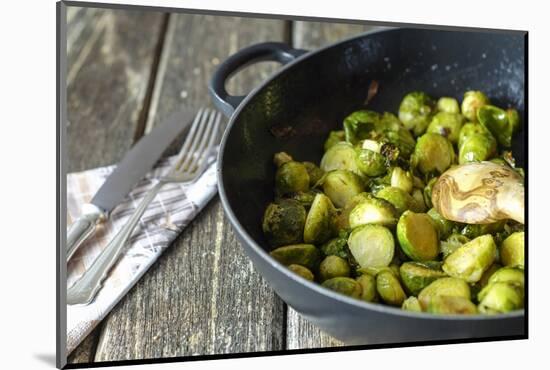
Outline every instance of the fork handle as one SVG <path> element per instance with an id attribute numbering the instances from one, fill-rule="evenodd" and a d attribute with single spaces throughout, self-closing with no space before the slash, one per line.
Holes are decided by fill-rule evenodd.
<path id="1" fill-rule="evenodd" d="M 71 305 L 82 304 L 89 304 L 94 298 L 101 288 L 109 270 L 112 268 L 118 259 L 127 241 L 141 217 L 149 205 L 161 188 L 166 182 L 161 180 L 149 191 L 134 212 L 128 221 L 101 253 L 89 268 L 67 291 L 67 304 Z"/>
<path id="2" fill-rule="evenodd" d="M 96 226 L 105 219 L 106 215 L 101 209 L 92 204 L 87 204 L 83 206 L 83 213 L 70 227 L 67 233 L 67 262 L 69 260 L 79 247 L 93 232 Z"/>

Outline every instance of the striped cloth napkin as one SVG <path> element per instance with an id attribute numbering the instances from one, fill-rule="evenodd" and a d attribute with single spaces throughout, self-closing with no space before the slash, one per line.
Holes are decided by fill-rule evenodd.
<path id="1" fill-rule="evenodd" d="M 94 301 L 88 305 L 67 305 L 67 350 L 69 354 L 82 341 L 132 287 L 170 244 L 217 192 L 215 156 L 212 156 L 206 170 L 195 183 L 186 185 L 180 184 L 167 184 L 161 190 L 145 212 L 129 240 L 124 253 L 110 272 Z M 97 227 L 95 233 L 80 246 L 67 265 L 67 287 L 71 286 L 89 267 L 108 243 L 124 225 L 147 192 L 156 182 L 159 177 L 165 175 L 175 160 L 175 156 L 160 160 L 157 164 L 132 191 L 123 202 L 114 209 L 107 221 Z M 83 204 L 88 203 L 99 188 L 114 169 L 115 165 L 67 174 L 67 226 L 80 215 Z"/>

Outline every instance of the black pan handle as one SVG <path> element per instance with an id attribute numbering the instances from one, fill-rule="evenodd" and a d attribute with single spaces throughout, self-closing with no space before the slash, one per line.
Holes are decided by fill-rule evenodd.
<path id="1" fill-rule="evenodd" d="M 240 50 L 226 59 L 217 69 L 214 73 L 209 86 L 209 91 L 215 106 L 220 110 L 229 118 L 234 111 L 246 96 L 234 96 L 229 94 L 225 88 L 225 84 L 228 78 L 246 66 L 261 61 L 277 61 L 284 65 L 294 60 L 301 55 L 307 52 L 306 50 L 294 49 L 283 43 L 271 42 L 266 42 L 253 45 Z"/>

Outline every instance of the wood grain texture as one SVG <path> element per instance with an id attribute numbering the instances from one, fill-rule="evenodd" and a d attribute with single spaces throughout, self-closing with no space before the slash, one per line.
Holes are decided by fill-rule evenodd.
<path id="1" fill-rule="evenodd" d="M 79 346 L 75 348 L 69 356 L 68 355 L 67 363 L 89 363 L 94 361 L 95 352 L 96 348 L 98 342 L 101 329 L 101 325 L 99 325 L 83 340 Z"/>
<path id="2" fill-rule="evenodd" d="M 344 343 L 330 336 L 303 318 L 294 310 L 288 306 L 287 317 L 287 334 L 286 349 L 308 349 L 334 347 L 344 346 Z"/>
<path id="3" fill-rule="evenodd" d="M 105 321 L 94 360 L 99 361 L 277 350 L 284 349 L 284 304 L 256 272 L 237 241 L 223 212 L 219 199 L 215 197 L 209 204 L 120 303 L 115 308 Z M 281 21 L 259 20 L 193 15 L 171 15 L 160 61 L 147 122 L 147 128 L 160 124 L 168 114 L 183 107 L 194 112 L 201 106 L 210 105 L 207 86 L 210 76 L 218 63 L 237 50 L 252 43 L 269 40 L 282 40 L 286 25 Z M 242 87 L 258 83 L 263 76 L 244 70 L 234 83 Z"/>
<path id="4" fill-rule="evenodd" d="M 134 133 L 139 127 L 139 118 L 145 103 L 149 81 L 153 67 L 155 53 L 163 20 L 163 13 L 97 9 L 75 10 L 69 8 L 70 18 L 68 29 L 68 49 L 67 93 L 68 125 L 67 130 L 68 172 L 78 171 L 119 161 L 134 142 Z"/>

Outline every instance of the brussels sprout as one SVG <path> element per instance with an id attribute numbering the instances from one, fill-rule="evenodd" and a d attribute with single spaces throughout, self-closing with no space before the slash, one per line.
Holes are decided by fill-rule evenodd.
<path id="1" fill-rule="evenodd" d="M 292 200 L 282 200 L 278 202 L 269 204 L 265 211 L 263 218 L 262 227 L 264 234 L 270 245 L 275 247 L 288 244 L 299 243 L 302 241 L 304 225 L 305 225 L 306 213 L 305 209 L 298 201 Z"/>
<path id="2" fill-rule="evenodd" d="M 524 288 L 524 273 L 522 269 L 509 267 L 502 267 L 492 274 L 488 280 L 488 284 L 498 283 L 499 282 L 503 283 L 507 283 L 519 286 L 519 287 Z"/>
<path id="3" fill-rule="evenodd" d="M 439 239 L 447 239 L 453 231 L 456 225 L 453 221 L 448 220 L 444 218 L 432 207 L 427 213 L 433 220 L 439 235 Z"/>
<path id="4" fill-rule="evenodd" d="M 465 244 L 471 240 L 467 237 L 457 233 L 452 233 L 447 239 L 447 240 L 440 243 L 443 259 L 445 259 L 451 254 L 464 244 Z"/>
<path id="5" fill-rule="evenodd" d="M 385 112 L 378 123 L 375 128 L 376 132 L 376 137 L 385 142 L 393 144 L 398 150 L 398 156 L 405 160 L 408 159 L 414 150 L 415 142 L 414 138 L 411 133 L 399 120 L 395 115 Z M 380 152 L 384 153 L 384 147 Z"/>
<path id="6" fill-rule="evenodd" d="M 440 112 L 454 113 L 455 114 L 460 113 L 460 108 L 457 100 L 451 97 L 442 97 L 438 100 L 437 105 L 437 110 Z"/>
<path id="7" fill-rule="evenodd" d="M 500 248 L 500 259 L 504 266 L 518 266 L 523 268 L 524 264 L 524 232 L 523 231 L 519 232 L 514 232 L 503 241 Z"/>
<path id="8" fill-rule="evenodd" d="M 503 220 L 488 224 L 468 224 L 461 230 L 461 234 L 471 239 L 487 234 L 493 234 L 499 232 L 503 230 L 506 222 L 506 220 Z"/>
<path id="9" fill-rule="evenodd" d="M 340 210 L 339 214 L 336 216 L 335 223 L 338 230 L 349 229 L 350 227 L 349 221 L 349 217 L 351 212 L 355 207 L 358 204 L 365 200 L 369 200 L 373 198 L 373 195 L 365 192 L 363 192 L 356 195 L 349 199 L 344 208 Z"/>
<path id="10" fill-rule="evenodd" d="M 292 264 L 288 266 L 288 269 L 292 271 L 298 275 L 310 281 L 314 281 L 314 276 L 312 272 L 307 268 L 303 266 L 296 264 Z"/>
<path id="11" fill-rule="evenodd" d="M 354 196 L 364 191 L 364 186 L 361 179 L 357 175 L 352 172 L 344 170 L 335 170 L 326 174 L 323 185 L 323 191 L 330 199 L 335 206 L 340 208 L 345 206 L 348 201 Z"/>
<path id="12" fill-rule="evenodd" d="M 442 268 L 449 275 L 454 277 L 461 278 L 470 283 L 474 283 L 480 280 L 483 273 L 492 265 L 496 258 L 496 247 L 492 235 L 482 235 L 461 246 L 446 258 Z"/>
<path id="13" fill-rule="evenodd" d="M 418 294 L 418 298 L 423 309 L 427 309 L 429 306 L 433 298 L 437 296 L 446 296 L 461 297 L 469 300 L 471 295 L 469 285 L 462 279 L 451 277 L 444 277 L 439 279 L 435 280 L 426 287 Z"/>
<path id="14" fill-rule="evenodd" d="M 316 196 L 319 192 L 314 190 L 310 190 L 306 192 L 302 192 L 286 194 L 284 197 L 276 197 L 276 200 L 279 201 L 286 199 L 289 199 L 297 201 L 304 206 L 304 207 L 307 211 L 311 206 Z"/>
<path id="15" fill-rule="evenodd" d="M 380 114 L 376 112 L 365 110 L 360 110 L 352 113 L 345 118 L 343 123 L 346 141 L 350 143 L 355 144 L 361 140 L 370 138 L 371 132 L 375 129 L 375 125 L 379 122 Z"/>
<path id="16" fill-rule="evenodd" d="M 426 212 L 427 208 L 424 199 L 423 191 L 419 189 L 413 189 L 411 196 L 412 196 L 413 201 L 410 208 L 413 212 L 422 213 Z"/>
<path id="17" fill-rule="evenodd" d="M 291 245 L 280 247 L 270 252 L 271 256 L 284 265 L 287 266 L 294 264 L 301 265 L 308 268 L 310 270 L 316 271 L 319 266 L 321 256 L 319 251 L 314 245 L 308 244 L 294 244 L 296 245 Z"/>
<path id="18" fill-rule="evenodd" d="M 485 105 L 490 104 L 489 100 L 485 94 L 480 91 L 467 91 L 464 95 L 461 108 L 463 116 L 471 121 L 476 122 L 477 118 L 477 113 L 478 109 Z"/>
<path id="19" fill-rule="evenodd" d="M 346 238 L 338 236 L 338 237 L 332 239 L 323 244 L 320 249 L 324 256 L 332 256 L 330 255 L 338 256 L 342 258 L 347 259 L 349 255 L 347 247 L 347 236 Z"/>
<path id="20" fill-rule="evenodd" d="M 331 147 L 340 142 L 346 141 L 345 140 L 345 133 L 342 129 L 338 131 L 332 131 L 330 132 L 328 137 L 324 144 L 324 152 L 328 151 Z"/>
<path id="21" fill-rule="evenodd" d="M 357 166 L 362 173 L 363 174 L 370 177 L 374 177 L 379 176 L 385 174 L 387 170 L 386 165 L 386 161 L 384 157 L 380 154 L 374 151 L 367 149 L 356 148 L 356 162 Z"/>
<path id="22" fill-rule="evenodd" d="M 503 267 L 501 265 L 497 263 L 493 263 L 483 274 L 480 280 L 478 281 L 477 285 L 481 288 L 485 287 L 489 282 L 489 280 L 493 274 L 497 271 Z"/>
<path id="23" fill-rule="evenodd" d="M 399 188 L 390 186 L 382 189 L 376 193 L 376 197 L 390 203 L 394 207 L 397 212 L 397 216 L 399 216 L 411 207 L 415 201 L 413 197 L 409 194 Z"/>
<path id="24" fill-rule="evenodd" d="M 392 273 L 387 271 L 383 271 L 376 276 L 376 286 L 378 294 L 385 303 L 395 306 L 401 306 L 404 301 L 407 297 L 397 277 Z"/>
<path id="25" fill-rule="evenodd" d="M 325 258 L 321 263 L 319 269 L 319 277 L 321 282 L 336 277 L 350 277 L 350 267 L 347 261 L 340 257 L 332 255 Z"/>
<path id="26" fill-rule="evenodd" d="M 321 160 L 320 167 L 323 171 L 327 172 L 335 170 L 345 170 L 350 171 L 361 176 L 362 173 L 359 169 L 356 159 L 356 149 L 349 143 L 345 142 L 341 142 L 334 145 L 328 150 L 326 151 Z"/>
<path id="27" fill-rule="evenodd" d="M 326 288 L 351 297 L 360 299 L 362 294 L 362 287 L 359 282 L 351 278 L 347 277 L 336 277 L 331 279 L 326 280 L 321 284 Z"/>
<path id="28" fill-rule="evenodd" d="M 480 124 L 476 123 L 468 122 L 463 125 L 460 131 L 458 141 L 458 149 L 462 146 L 466 140 L 473 136 L 478 135 L 486 135 L 494 139 L 491 133 Z M 496 140 L 494 140 L 495 146 L 496 144 Z"/>
<path id="29" fill-rule="evenodd" d="M 432 133 L 427 133 L 418 138 L 415 148 L 413 161 L 415 166 L 424 174 L 436 173 L 441 174 L 455 162 L 456 158 L 452 144 L 448 139 L 438 134 Z"/>
<path id="30" fill-rule="evenodd" d="M 349 215 L 349 226 L 353 229 L 359 226 L 369 224 L 375 224 L 388 226 L 392 226 L 396 225 L 398 216 L 394 207 L 388 201 L 371 196 L 367 199 L 364 199 L 353 208 Z"/>
<path id="31" fill-rule="evenodd" d="M 432 208 L 433 206 L 431 199 L 432 195 L 433 186 L 434 186 L 438 179 L 438 177 L 434 177 L 428 181 L 428 183 L 423 189 L 423 193 L 424 199 L 426 206 Z"/>
<path id="32" fill-rule="evenodd" d="M 497 282 L 488 285 L 482 289 L 478 296 L 479 303 L 478 307 L 480 312 L 488 314 L 504 313 L 518 309 L 523 308 L 524 304 L 524 293 L 522 288 L 516 285 L 503 282 Z"/>
<path id="33" fill-rule="evenodd" d="M 394 167 L 391 172 L 391 177 L 390 184 L 392 187 L 399 188 L 407 193 L 411 193 L 413 186 L 413 178 L 410 172 L 406 171 L 399 167 Z"/>
<path id="34" fill-rule="evenodd" d="M 359 299 L 370 302 L 374 302 L 378 300 L 378 296 L 376 288 L 376 278 L 369 274 L 364 274 L 356 278 L 356 281 L 361 285 L 362 289 L 362 293 Z"/>
<path id="35" fill-rule="evenodd" d="M 439 134 L 447 138 L 451 143 L 456 144 L 458 141 L 460 131 L 462 127 L 463 121 L 463 116 L 457 113 L 439 112 L 432 119 L 427 129 L 427 133 L 434 133 Z"/>
<path id="36" fill-rule="evenodd" d="M 414 296 L 409 296 L 403 303 L 401 307 L 404 310 L 416 312 L 422 312 L 422 308 L 418 299 Z"/>
<path id="37" fill-rule="evenodd" d="M 278 167 L 285 163 L 293 160 L 293 159 L 288 153 L 284 152 L 281 152 L 274 154 L 273 160 L 275 165 Z"/>
<path id="38" fill-rule="evenodd" d="M 326 195 L 319 193 L 315 197 L 307 216 L 305 222 L 303 234 L 303 239 L 305 243 L 318 244 L 323 243 L 336 234 L 336 230 L 334 222 L 334 219 L 336 211 L 331 201 Z"/>
<path id="39" fill-rule="evenodd" d="M 378 225 L 363 225 L 353 230 L 348 239 L 348 246 L 354 258 L 361 267 L 365 267 L 374 266 L 372 267 L 388 266 L 393 259 L 395 246 L 393 235 L 386 227 Z"/>
<path id="40" fill-rule="evenodd" d="M 435 109 L 435 103 L 428 95 L 422 92 L 411 92 L 404 97 L 399 107 L 399 118 L 406 128 L 412 131 L 416 137 L 424 133 L 430 121 L 430 118 Z"/>
<path id="41" fill-rule="evenodd" d="M 393 274 L 397 277 L 399 277 L 400 276 L 399 271 L 399 266 L 395 264 L 391 264 L 388 266 L 370 266 L 359 268 L 356 273 L 363 274 L 367 274 L 375 277 L 380 273 L 385 271 Z"/>
<path id="42" fill-rule="evenodd" d="M 477 116 L 479 121 L 497 140 L 500 145 L 506 148 L 511 147 L 512 136 L 519 127 L 519 116 L 515 110 L 506 111 L 497 107 L 490 105 L 486 105 L 478 109 Z"/>
<path id="43" fill-rule="evenodd" d="M 459 153 L 458 160 L 459 164 L 476 161 L 482 161 L 490 159 L 496 154 L 497 144 L 496 140 L 486 129 L 485 132 L 473 134 L 464 135 L 461 142 L 459 138 Z"/>
<path id="44" fill-rule="evenodd" d="M 433 296 L 429 303 L 426 311 L 430 313 L 439 314 L 477 314 L 477 309 L 476 305 L 472 303 L 469 299 L 463 297 L 455 296 L 447 296 L 441 295 L 441 296 Z"/>
<path id="45" fill-rule="evenodd" d="M 407 291 L 411 294 L 416 296 L 427 286 L 436 280 L 447 276 L 448 275 L 439 269 L 434 269 L 423 263 L 417 262 L 406 262 L 401 265 L 399 270 L 401 279 Z"/>
<path id="46" fill-rule="evenodd" d="M 423 213 L 415 213 L 411 211 L 405 211 L 399 219 L 397 226 L 397 237 L 402 250 L 409 257 L 415 261 L 425 261 L 434 260 L 439 253 L 439 242 L 437 232 L 430 216 Z"/>
<path id="47" fill-rule="evenodd" d="M 319 168 L 318 166 L 311 162 L 302 162 L 306 169 L 308 173 L 310 181 L 310 186 L 312 187 L 314 186 L 320 181 L 324 174 L 324 171 Z"/>
<path id="48" fill-rule="evenodd" d="M 305 192 L 309 190 L 310 178 L 306 167 L 301 163 L 293 161 L 289 161 L 282 164 L 277 170 L 275 177 L 275 187 L 277 195 L 282 195 L 290 193 Z"/>

